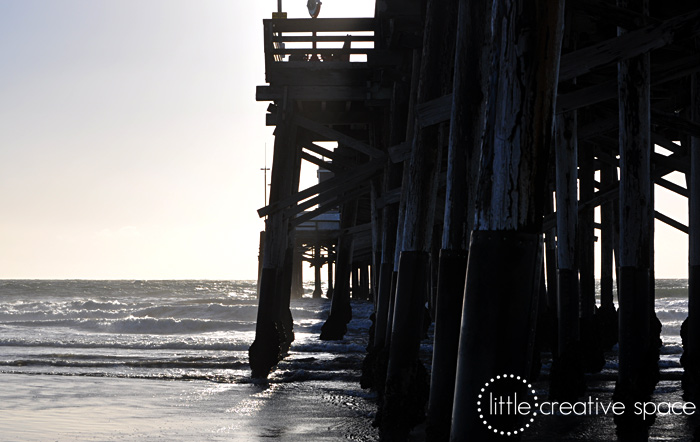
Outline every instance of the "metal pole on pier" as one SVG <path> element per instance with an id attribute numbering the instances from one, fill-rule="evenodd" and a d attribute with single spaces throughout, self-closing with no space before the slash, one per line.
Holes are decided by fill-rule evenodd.
<path id="1" fill-rule="evenodd" d="M 259 169 L 263 171 L 264 171 L 264 206 L 267 205 L 267 186 L 268 188 L 267 179 L 267 172 L 271 169 L 267 167 L 266 152 L 266 143 L 265 145 L 265 155 L 264 166 L 266 167 Z"/>

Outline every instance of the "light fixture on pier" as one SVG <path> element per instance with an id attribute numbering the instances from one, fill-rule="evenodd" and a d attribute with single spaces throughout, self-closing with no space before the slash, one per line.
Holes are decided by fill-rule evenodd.
<path id="1" fill-rule="evenodd" d="M 322 4 L 320 0 L 308 0 L 307 5 L 308 10 L 311 17 L 313 18 L 317 18 L 320 12 L 321 7 L 321 3 Z"/>

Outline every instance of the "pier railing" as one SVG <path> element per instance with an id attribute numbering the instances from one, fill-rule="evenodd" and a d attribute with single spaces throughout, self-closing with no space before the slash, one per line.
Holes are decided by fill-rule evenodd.
<path id="1" fill-rule="evenodd" d="M 304 84 L 308 82 L 307 72 L 312 71 L 318 73 L 313 77 L 314 84 L 319 85 L 319 80 L 328 85 L 346 84 L 355 80 L 360 81 L 356 76 L 347 74 L 368 69 L 368 65 L 376 58 L 375 42 L 375 18 L 319 18 L 315 19 L 263 19 L 264 33 L 266 79 L 269 84 Z M 345 71 L 346 75 L 333 75 L 332 72 Z M 317 75 L 325 70 L 329 75 Z"/>
<path id="2" fill-rule="evenodd" d="M 296 232 L 337 232 L 340 228 L 340 215 L 338 211 L 331 211 L 317 215 L 312 218 L 301 223 L 296 226 Z M 300 214 L 311 213 L 311 210 Z"/>

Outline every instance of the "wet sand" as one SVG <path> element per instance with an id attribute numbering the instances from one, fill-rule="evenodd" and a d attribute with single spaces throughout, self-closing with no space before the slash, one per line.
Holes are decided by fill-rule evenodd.
<path id="1" fill-rule="evenodd" d="M 597 415 L 570 416 L 538 416 L 532 427 L 524 433 L 522 441 L 560 441 L 564 442 L 579 441 L 618 441 L 613 415 L 601 413 Z M 693 417 L 657 414 L 654 423 L 649 429 L 648 441 L 676 441 L 680 442 L 693 441 Z M 657 385 L 655 392 L 650 401 L 659 404 L 663 402 L 682 402 L 682 391 L 680 381 L 676 380 L 662 380 Z M 588 380 L 588 390 L 580 400 L 587 401 L 589 396 L 603 403 L 611 402 L 615 384 L 614 380 Z M 536 383 L 537 389 L 545 388 L 546 384 L 540 382 Z"/>
<path id="2" fill-rule="evenodd" d="M 295 442 L 324 441 L 378 441 L 377 429 L 370 427 L 376 408 L 373 395 L 361 389 L 356 381 L 307 380 L 295 382 L 275 382 L 263 385 L 248 383 L 219 383 L 201 380 L 183 381 L 75 376 L 57 376 L 14 374 L 0 374 L 0 441 L 127 441 L 157 440 L 172 441 L 216 440 L 237 441 L 276 440 Z M 618 441 L 612 415 L 561 416 L 540 416 L 523 435 L 523 441 Z M 693 420 L 685 416 L 658 415 L 649 432 L 649 441 L 693 441 Z M 661 380 L 651 401 L 658 402 L 681 402 L 680 382 L 676 380 Z M 592 396 L 602 402 L 611 401 L 614 384 L 613 380 L 592 380 L 584 397 Z M 424 440 L 424 426 L 418 426 L 411 435 L 411 441 Z M 546 389 L 546 383 L 540 380 L 535 386 L 542 394 Z"/>
<path id="3" fill-rule="evenodd" d="M 371 416 L 374 412 L 374 404 L 356 383 L 341 381 L 307 381 L 264 385 L 216 383 L 204 381 L 170 381 L 73 376 L 42 376 L 2 374 L 0 378 L 0 441 L 135 441 L 140 440 L 190 441 L 203 440 L 249 441 L 277 439 L 287 441 L 336 441 L 340 440 L 377 441 L 376 432 L 371 426 Z"/>

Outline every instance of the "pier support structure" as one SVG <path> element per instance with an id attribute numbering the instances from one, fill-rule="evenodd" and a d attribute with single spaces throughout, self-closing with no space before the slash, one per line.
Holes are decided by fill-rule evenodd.
<path id="1" fill-rule="evenodd" d="M 688 291 L 689 289 L 688 317 L 683 326 L 684 344 L 684 353 L 681 361 L 684 367 L 683 384 L 685 400 L 697 402 L 700 397 L 700 133 L 690 137 L 690 153 L 691 163 L 689 185 L 689 268 L 688 272 L 689 278 Z M 695 124 L 700 124 L 700 74 L 696 73 L 692 76 L 691 85 L 691 119 Z M 696 43 L 696 47 L 700 47 L 700 43 Z"/>
<path id="2" fill-rule="evenodd" d="M 405 192 L 406 201 L 403 222 L 402 240 L 395 245 L 400 251 L 394 308 L 391 320 L 391 340 L 383 406 L 380 423 L 380 435 L 387 440 L 404 440 L 412 427 L 424 419 L 429 385 L 428 374 L 419 358 L 419 346 L 424 334 L 423 322 L 426 315 L 425 306 L 429 302 L 431 291 L 431 251 L 443 147 L 447 143 L 448 126 L 444 124 L 426 124 L 416 121 L 411 141 L 411 153 L 404 168 Z M 427 0 L 421 60 L 416 99 L 417 106 L 452 92 L 452 84 L 458 0 L 443 1 Z"/>
<path id="3" fill-rule="evenodd" d="M 643 420 L 632 413 L 634 402 L 648 400 L 658 380 L 658 348 L 655 359 L 650 327 L 653 314 L 653 298 L 650 277 L 652 255 L 654 210 L 652 200 L 650 118 L 650 57 L 647 52 L 620 62 L 618 66 L 620 170 L 620 250 L 619 297 L 620 332 L 619 343 L 619 370 L 615 393 L 615 399 L 626 404 L 627 413 L 617 418 L 618 432 L 623 434 L 632 433 L 643 438 L 654 419 Z M 618 6 L 623 6 L 643 15 L 649 15 L 648 0 L 618 0 Z"/>
<path id="4" fill-rule="evenodd" d="M 476 218 L 469 253 L 452 419 L 451 440 L 496 440 L 499 436 L 485 426 L 477 411 L 478 392 L 489 379 L 504 373 L 528 378 L 532 359 L 542 260 L 542 222 L 548 161 L 550 153 L 563 22 L 563 2 L 542 1 L 528 2 L 518 0 L 498 2 L 494 10 L 494 64 L 490 88 L 488 120 L 482 155 L 476 210 Z"/>
<path id="5" fill-rule="evenodd" d="M 469 236 L 473 226 L 474 212 L 482 139 L 485 127 L 491 55 L 491 24 L 492 0 L 465 1 L 461 0 L 458 6 L 457 26 L 450 133 L 447 160 L 446 191 L 442 241 L 439 260 L 432 367 L 426 434 L 427 439 L 438 441 L 448 439 L 452 414 L 452 401 L 443 399 L 453 397 L 457 362 L 457 356 L 469 243 Z"/>
<path id="6" fill-rule="evenodd" d="M 293 233 L 290 238 L 289 222 L 279 212 L 269 216 L 266 222 L 263 263 L 260 281 L 260 288 L 255 340 L 249 349 L 249 359 L 253 377 L 266 377 L 272 368 L 286 353 L 293 339 L 289 301 L 291 293 L 293 258 Z M 291 195 L 297 161 L 296 129 L 291 123 L 291 113 L 283 111 L 286 119 L 279 126 L 276 134 L 270 192 L 270 204 Z"/>
<path id="7" fill-rule="evenodd" d="M 579 286 L 578 267 L 576 263 L 576 246 L 578 219 L 577 179 L 578 175 L 577 160 L 578 156 L 577 133 L 577 119 L 575 111 L 558 116 L 556 123 L 556 141 L 555 154 L 556 179 L 557 253 L 557 315 L 558 319 L 557 336 L 557 346 L 553 361 L 550 385 L 550 397 L 563 400 L 572 400 L 581 395 L 585 389 L 585 382 L 583 377 L 582 354 L 579 326 Z"/>
<path id="8" fill-rule="evenodd" d="M 700 35 L 700 11 L 694 1 L 620 0 L 615 5 L 604 2 L 567 2 L 566 27 L 563 23 L 563 0 L 522 0 L 378 1 L 374 18 L 264 20 L 266 80 L 270 84 L 257 88 L 257 100 L 271 102 L 265 122 L 276 129 L 270 202 L 257 213 L 267 218 L 260 263 L 258 324 L 249 357 L 254 376 L 266 376 L 293 340 L 289 302 L 297 253 L 315 266 L 315 297 L 319 297 L 321 265 L 328 264 L 330 315 L 322 331 L 322 339 L 343 339 L 350 319 L 350 275 L 354 269 L 353 298 L 366 298 L 370 267 L 376 313 L 361 385 L 378 391 L 377 425 L 384 440 L 405 440 L 411 427 L 426 415 L 426 373 L 418 358 L 431 313 L 435 320 L 427 430 L 429 440 L 488 440 L 493 437 L 476 417 L 475 389 L 499 372 L 533 378 L 532 361 L 540 356 L 533 342 L 552 343 L 551 397 L 572 401 L 584 391 L 583 370 L 596 371 L 603 363 L 602 349 L 611 349 L 619 337 L 619 370 L 615 398 L 626 403 L 648 399 L 658 378 L 659 323 L 654 314 L 654 218 L 689 234 L 689 318 L 684 326 L 684 386 L 687 398 L 699 398 L 700 272 L 700 208 L 698 89 L 700 62 L 693 39 Z M 689 227 L 654 209 L 654 184 L 689 198 Z M 303 230 L 334 210 L 338 225 L 330 240 L 305 237 Z M 298 189 L 301 160 L 327 170 L 328 178 L 304 190 Z M 628 415 L 617 419 L 621 436 L 644 436 L 644 427 Z M 596 307 L 594 243 L 600 243 L 600 307 Z M 664 177 L 675 170 L 687 174 L 687 189 Z M 536 316 L 556 311 L 556 327 L 536 322 Z M 542 233 L 547 243 L 546 274 L 542 268 Z M 615 309 L 613 272 L 617 278 L 619 313 Z M 566 30 L 568 45 L 561 51 L 562 31 Z M 670 154 L 655 153 L 654 144 L 664 147 Z M 592 216 L 600 206 L 600 222 Z"/>

